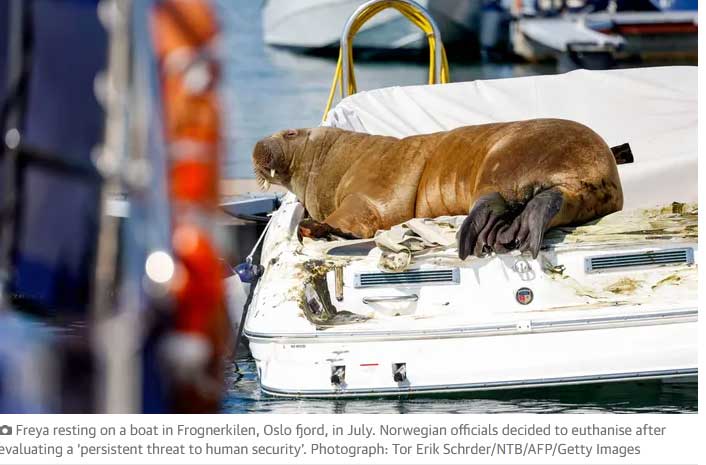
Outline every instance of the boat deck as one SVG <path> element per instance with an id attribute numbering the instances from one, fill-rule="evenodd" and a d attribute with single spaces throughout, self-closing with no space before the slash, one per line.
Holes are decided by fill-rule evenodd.
<path id="1" fill-rule="evenodd" d="M 249 336 L 325 337 L 347 335 L 417 334 L 447 332 L 465 333 L 489 330 L 516 330 L 518 325 L 531 325 L 534 329 L 585 324 L 587 320 L 636 323 L 695 315 L 697 304 L 697 274 L 695 258 L 697 234 L 697 210 L 695 205 L 678 204 L 660 209 L 643 209 L 619 212 L 586 226 L 556 229 L 548 233 L 538 260 L 515 254 L 458 260 L 455 248 L 435 248 L 415 257 L 405 272 L 392 274 L 381 271 L 379 265 L 383 252 L 378 247 L 352 247 L 353 255 L 330 255 L 329 250 L 346 245 L 360 245 L 361 241 L 341 241 L 307 240 L 302 244 L 295 235 L 280 244 L 265 244 L 266 292 L 260 287 L 255 299 L 257 304 L 245 330 Z M 588 270 L 587 266 L 610 266 L 616 260 L 623 260 L 624 268 Z M 532 300 L 524 304 L 518 301 L 519 289 L 530 289 Z M 336 270 L 339 266 L 342 285 L 336 298 Z M 298 208 L 298 204 L 290 198 L 283 210 Z M 646 266 L 639 266 L 640 257 L 647 260 Z M 280 219 L 293 218 L 283 211 Z"/>

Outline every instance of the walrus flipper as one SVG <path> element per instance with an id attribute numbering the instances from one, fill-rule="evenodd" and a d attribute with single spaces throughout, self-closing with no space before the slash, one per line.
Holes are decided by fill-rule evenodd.
<path id="1" fill-rule="evenodd" d="M 319 222 L 310 218 L 306 218 L 299 223 L 299 234 L 301 238 L 306 237 L 314 239 L 326 238 L 329 239 L 334 236 L 345 239 L 359 239 L 359 237 L 336 228 L 326 223 Z"/>
<path id="2" fill-rule="evenodd" d="M 493 193 L 482 196 L 476 201 L 468 216 L 464 221 L 458 233 L 459 257 L 463 260 L 473 253 L 476 257 L 481 257 L 491 252 L 504 253 L 514 249 L 518 249 L 523 252 L 529 250 L 535 259 L 538 255 L 544 233 L 553 219 L 559 212 L 564 201 L 564 197 L 559 189 L 550 189 L 541 192 L 531 199 L 519 214 L 515 215 L 503 198 L 499 193 Z"/>
<path id="3" fill-rule="evenodd" d="M 372 202 L 365 196 L 357 193 L 348 195 L 343 199 L 334 212 L 324 219 L 324 223 L 335 229 L 348 234 L 356 238 L 368 238 L 373 237 L 377 230 L 387 226 L 381 223 L 380 215 Z"/>
<path id="4" fill-rule="evenodd" d="M 457 234 L 457 239 L 459 251 L 459 257 L 463 260 L 472 254 L 480 257 L 492 251 L 496 236 L 499 229 L 508 227 L 508 216 L 509 208 L 504 198 L 498 192 L 482 195 L 474 203 L 468 215 Z"/>
<path id="5" fill-rule="evenodd" d="M 494 248 L 498 253 L 497 246 L 504 246 L 509 249 L 516 248 L 523 252 L 529 250 L 533 258 L 537 258 L 544 234 L 564 203 L 564 197 L 561 191 L 555 187 L 541 192 L 530 200 L 520 214 L 515 218 L 510 227 L 498 233 Z"/>

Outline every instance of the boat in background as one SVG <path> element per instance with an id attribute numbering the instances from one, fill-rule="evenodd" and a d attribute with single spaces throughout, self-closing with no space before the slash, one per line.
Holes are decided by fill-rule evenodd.
<path id="1" fill-rule="evenodd" d="M 671 10 L 675 11 L 684 10 L 691 10 L 696 11 L 698 7 L 698 0 L 650 0 L 653 5 L 658 9 L 663 11 L 667 11 Z"/>
<path id="2" fill-rule="evenodd" d="M 696 2 L 660 1 L 597 1 L 557 2 L 534 2 L 522 1 L 513 3 L 511 11 L 515 18 L 510 29 L 510 40 L 512 51 L 524 59 L 534 62 L 552 59 L 578 67 L 601 69 L 613 67 L 618 61 L 665 62 L 696 63 L 698 47 L 698 14 Z"/>
<path id="3" fill-rule="evenodd" d="M 294 2 L 286 0 L 267 0 L 263 12 L 264 39 L 266 44 L 309 53 L 322 53 L 337 51 L 341 32 L 347 20 L 357 8 L 364 4 L 366 0 L 307 0 Z M 415 51 L 426 47 L 426 38 L 423 32 L 392 8 L 377 15 L 365 24 L 356 36 L 355 47 L 360 50 L 375 51 Z M 420 5 L 427 8 L 441 30 L 443 41 L 448 45 L 463 40 L 472 45 L 477 41 L 477 33 L 482 2 L 477 0 L 417 0 Z"/>

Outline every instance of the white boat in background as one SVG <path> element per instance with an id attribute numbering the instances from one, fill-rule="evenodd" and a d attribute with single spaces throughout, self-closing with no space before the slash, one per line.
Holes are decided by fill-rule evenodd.
<path id="1" fill-rule="evenodd" d="M 603 71 L 577 71 L 561 75 L 528 77 L 428 86 L 396 87 L 365 92 L 348 97 L 332 110 L 324 125 L 400 137 L 449 129 L 463 125 L 541 117 L 570 118 L 592 127 L 612 146 L 629 142 L 636 161 L 619 167 L 626 208 L 591 225 L 554 230 L 547 235 L 538 259 L 512 254 L 459 260 L 453 247 L 441 248 L 416 257 L 404 272 L 386 273 L 378 267 L 382 250 L 369 241 L 301 241 L 297 230 L 305 208 L 290 194 L 273 216 L 264 242 L 261 263 L 266 268 L 253 294 L 244 330 L 256 363 L 262 390 L 273 395 L 322 397 L 399 395 L 517 388 L 648 379 L 693 379 L 697 374 L 697 235 L 697 69 L 691 66 Z"/>
<path id="2" fill-rule="evenodd" d="M 366 0 L 267 0 L 263 12 L 264 40 L 265 44 L 308 51 L 331 48 L 337 49 L 341 32 L 348 18 Z M 423 33 L 394 9 L 389 9 L 378 14 L 364 25 L 356 36 L 355 43 L 356 48 L 375 49 L 417 49 L 426 47 L 427 41 Z M 475 0 L 418 0 L 417 3 L 428 9 L 441 29 L 443 39 L 446 45 L 466 38 L 472 43 L 477 32 L 480 12 L 482 2 Z"/>
<path id="3" fill-rule="evenodd" d="M 593 11 L 589 2 L 584 10 L 570 10 L 546 16 L 528 6 L 529 2 L 523 2 L 523 6 L 513 5 L 513 13 L 516 18 L 510 29 L 510 40 L 514 53 L 529 61 L 539 61 L 551 59 L 562 60 L 571 59 L 578 67 L 597 68 L 609 68 L 616 60 L 637 59 L 644 61 L 696 61 L 698 46 L 698 12 L 695 6 L 691 9 L 636 11 L 608 9 Z M 651 2 L 645 2 L 648 7 Z"/>

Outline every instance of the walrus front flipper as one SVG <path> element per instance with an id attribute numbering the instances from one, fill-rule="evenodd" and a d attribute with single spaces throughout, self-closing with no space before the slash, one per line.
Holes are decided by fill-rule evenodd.
<path id="1" fill-rule="evenodd" d="M 520 214 L 515 218 L 510 227 L 498 233 L 494 247 L 497 253 L 499 247 L 510 249 L 516 248 L 523 252 L 529 250 L 535 259 L 538 255 L 544 233 L 554 218 L 559 212 L 564 202 L 564 197 L 561 191 L 555 187 L 541 192 L 531 199 Z"/>
<path id="2" fill-rule="evenodd" d="M 302 220 L 299 224 L 299 234 L 301 238 L 306 237 L 314 239 L 327 238 L 329 239 L 335 236 L 345 239 L 358 239 L 356 236 L 335 228 L 328 224 L 319 222 L 310 218 Z"/>
<path id="3" fill-rule="evenodd" d="M 325 223 L 321 223 L 309 218 L 302 220 L 299 224 L 299 233 L 301 237 L 305 237 L 317 239 L 318 238 L 324 238 L 329 236 L 333 232 L 333 228 Z"/>
<path id="4" fill-rule="evenodd" d="M 457 234 L 457 239 L 460 259 L 465 260 L 469 255 L 473 254 L 479 257 L 492 251 L 496 236 L 499 230 L 508 226 L 508 206 L 505 200 L 499 193 L 496 192 L 479 197 L 474 203 L 468 215 Z"/>
<path id="5" fill-rule="evenodd" d="M 350 235 L 356 238 L 368 238 L 373 237 L 377 230 L 383 227 L 379 214 L 373 203 L 366 197 L 360 194 L 350 194 L 343 199 L 336 210 L 327 217 L 324 222 L 334 228 Z"/>

